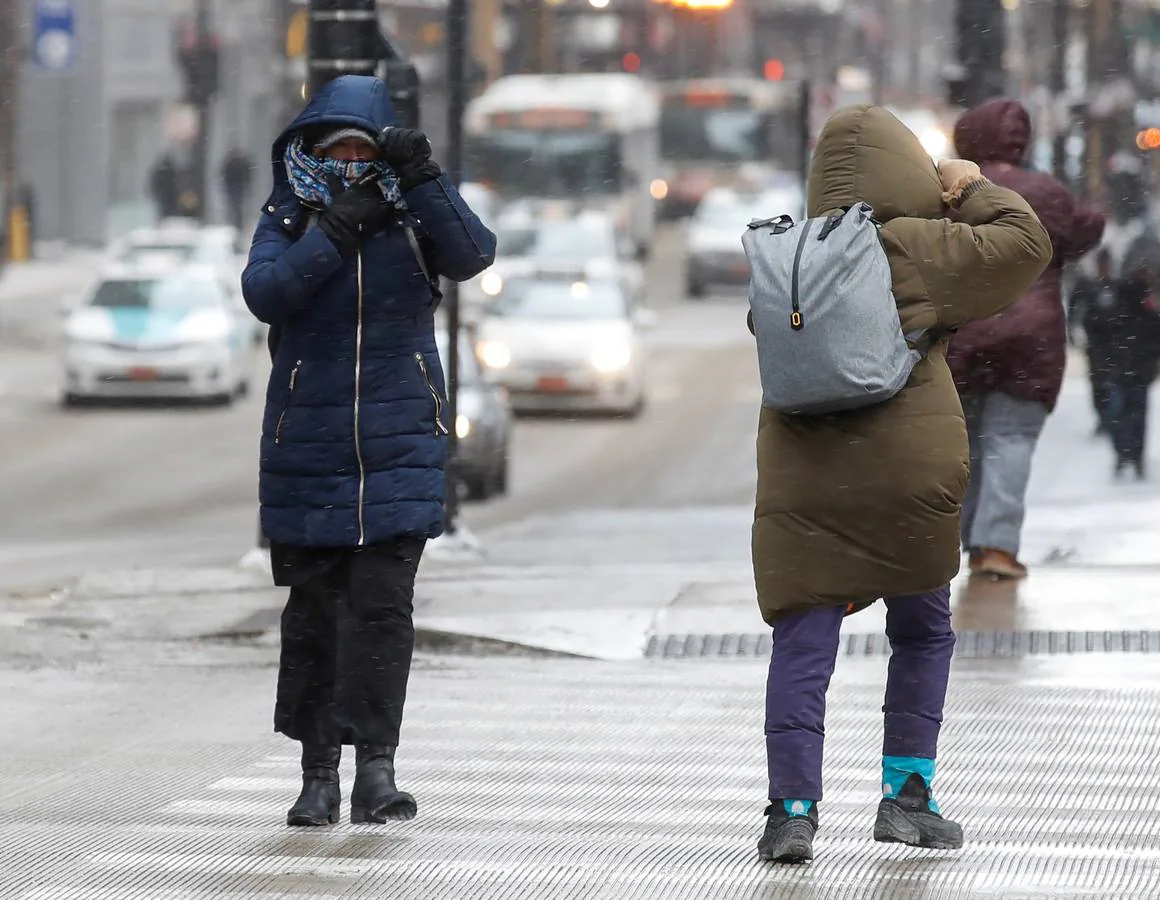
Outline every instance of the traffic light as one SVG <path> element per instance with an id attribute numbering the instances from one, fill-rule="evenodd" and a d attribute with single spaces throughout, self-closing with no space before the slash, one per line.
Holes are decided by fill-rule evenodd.
<path id="1" fill-rule="evenodd" d="M 1001 0 L 957 0 L 955 16 L 958 64 L 949 68 L 947 78 L 948 100 L 952 106 L 972 107 L 991 97 L 1005 94 L 1006 78 L 1003 64 L 1006 45 L 1005 12 Z"/>
<path id="2" fill-rule="evenodd" d="M 183 74 L 186 102 L 200 106 L 208 104 L 220 89 L 220 41 L 216 35 L 200 35 L 194 23 L 188 22 L 182 25 L 179 36 L 177 52 L 177 60 Z"/>
<path id="3" fill-rule="evenodd" d="M 308 92 L 312 95 L 328 82 L 344 74 L 379 75 L 385 79 L 400 124 L 406 127 L 419 127 L 418 73 L 414 66 L 397 51 L 380 28 L 376 0 L 310 0 Z"/>
<path id="4" fill-rule="evenodd" d="M 762 74 L 765 80 L 778 82 L 783 80 L 785 76 L 785 67 L 783 62 L 779 59 L 770 59 L 765 61 L 763 67 Z"/>

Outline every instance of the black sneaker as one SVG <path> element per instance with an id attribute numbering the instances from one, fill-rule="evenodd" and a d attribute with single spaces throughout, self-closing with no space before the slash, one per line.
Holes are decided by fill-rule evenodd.
<path id="1" fill-rule="evenodd" d="M 818 827 L 817 802 L 813 803 L 807 815 L 789 816 L 781 800 L 772 802 L 765 810 L 767 821 L 765 830 L 758 843 L 759 858 L 763 861 L 786 863 L 800 863 L 813 859 L 813 839 Z"/>
<path id="2" fill-rule="evenodd" d="M 874 828 L 874 839 L 879 842 L 898 843 L 927 849 L 948 850 L 962 849 L 964 841 L 962 828 L 956 823 L 944 818 L 938 813 L 931 811 L 929 804 L 931 796 L 922 777 L 916 773 L 910 775 L 895 799 L 883 799 L 880 803 Z"/>

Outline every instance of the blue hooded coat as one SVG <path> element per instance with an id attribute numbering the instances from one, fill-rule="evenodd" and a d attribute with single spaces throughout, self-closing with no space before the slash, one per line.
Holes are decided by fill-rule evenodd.
<path id="1" fill-rule="evenodd" d="M 354 126 L 375 134 L 396 120 L 384 83 L 370 76 L 342 76 L 324 87 L 272 146 L 274 187 L 255 232 L 242 286 L 246 302 L 256 317 L 278 331 L 263 420 L 260 457 L 261 522 L 265 535 L 275 543 L 305 547 L 359 547 L 399 538 L 431 538 L 442 534 L 446 445 L 445 388 L 434 332 L 435 299 L 401 221 L 364 237 L 359 255 L 345 259 L 321 229 L 305 227 L 313 211 L 303 206 L 291 189 L 282 159 L 286 143 L 298 132 L 318 126 Z M 495 237 L 469 209 L 448 178 L 442 176 L 403 194 L 409 211 L 406 223 L 414 226 L 431 274 L 463 282 L 487 268 L 494 259 Z"/>

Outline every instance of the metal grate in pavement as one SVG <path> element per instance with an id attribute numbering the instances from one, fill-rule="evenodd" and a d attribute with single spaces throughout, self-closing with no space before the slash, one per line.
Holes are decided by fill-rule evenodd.
<path id="1" fill-rule="evenodd" d="M 1160 653 L 1160 631 L 1138 630 L 1103 631 L 967 631 L 959 633 L 955 653 L 957 657 L 972 659 L 1010 658 L 1041 655 L 1094 653 Z M 772 636 L 765 634 L 664 634 L 650 636 L 644 657 L 665 659 L 744 658 L 769 656 Z M 846 634 L 840 646 L 840 655 L 869 657 L 890 655 L 890 644 L 884 633 Z"/>

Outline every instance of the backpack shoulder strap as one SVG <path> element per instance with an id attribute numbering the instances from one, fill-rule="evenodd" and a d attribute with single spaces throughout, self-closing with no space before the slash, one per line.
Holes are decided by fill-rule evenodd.
<path id="1" fill-rule="evenodd" d="M 404 229 L 406 236 L 420 267 L 422 273 L 427 282 L 435 302 L 436 310 L 444 298 L 439 284 L 438 278 L 433 275 L 428 265 L 419 240 L 414 227 L 407 225 Z"/>

